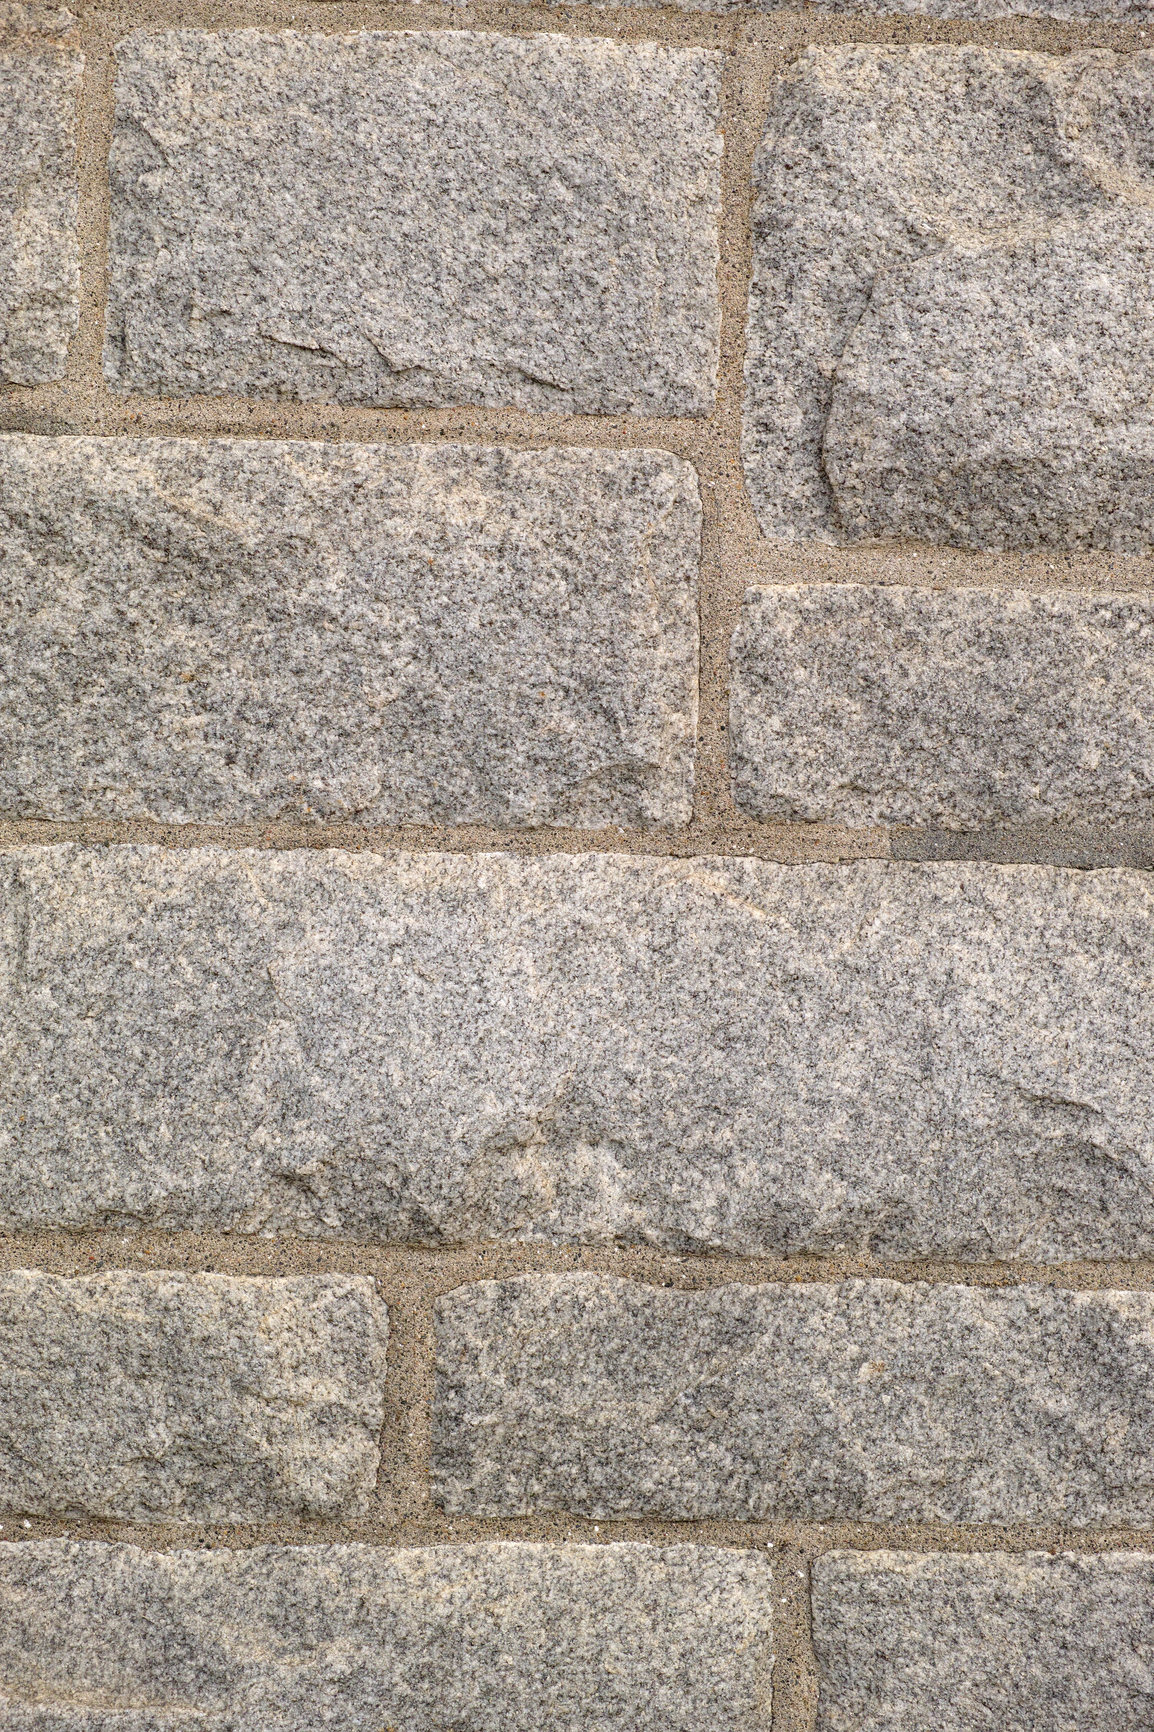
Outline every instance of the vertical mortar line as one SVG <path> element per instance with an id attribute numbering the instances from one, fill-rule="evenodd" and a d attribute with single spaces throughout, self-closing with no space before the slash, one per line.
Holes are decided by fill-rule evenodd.
<path id="1" fill-rule="evenodd" d="M 109 156 L 112 130 L 114 65 L 108 24 L 85 17 L 80 35 L 86 60 L 77 127 L 79 198 L 80 317 L 78 330 L 71 346 L 63 393 L 66 418 L 76 431 L 97 432 L 98 403 L 104 389 L 101 367 L 107 299 L 108 270 L 107 259 L 110 202 L 109 189 Z"/>
<path id="2" fill-rule="evenodd" d="M 793 1540 L 782 1539 L 772 1548 L 774 1611 L 774 1653 L 772 1732 L 815 1732 L 817 1717 L 817 1667 L 813 1648 L 810 1585 L 811 1556 L 805 1546 Z"/>
<path id="3" fill-rule="evenodd" d="M 430 1497 L 432 1421 L 435 1350 L 432 1321 L 436 1287 L 425 1259 L 405 1257 L 403 1272 L 393 1277 L 378 1273 L 379 1285 L 389 1309 L 390 1341 L 378 1500 L 388 1510 L 388 1519 L 428 1520 L 436 1515 Z"/>

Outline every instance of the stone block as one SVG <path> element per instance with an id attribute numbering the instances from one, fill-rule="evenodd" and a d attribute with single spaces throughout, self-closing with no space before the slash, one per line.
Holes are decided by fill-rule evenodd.
<path id="1" fill-rule="evenodd" d="M 766 535 L 847 541 L 900 537 L 992 550 L 1047 545 L 1140 551 L 1154 545 L 1154 353 L 1147 336 L 1154 313 L 1154 52 L 1121 55 L 1095 50 L 1058 57 L 979 46 L 849 46 L 811 50 L 778 81 L 755 170 L 754 279 L 750 293 L 743 445 L 747 482 Z"/>
<path id="2" fill-rule="evenodd" d="M 186 30 L 131 35 L 118 49 L 105 373 L 116 387 L 164 396 L 219 393 L 393 406 L 475 403 L 567 412 L 702 416 L 713 404 L 718 354 L 719 54 L 711 50 L 547 35 L 505 36 L 480 32 L 367 32 L 344 36 Z"/>
<path id="3" fill-rule="evenodd" d="M 644 824 L 685 822 L 691 816 L 697 696 L 697 586 L 701 511 L 693 469 L 664 452 L 214 440 L 64 438 L 0 437 L 0 524 L 5 550 L 0 627 L 0 812 L 49 819 L 149 817 L 170 822 L 352 821 L 361 823 Z"/>

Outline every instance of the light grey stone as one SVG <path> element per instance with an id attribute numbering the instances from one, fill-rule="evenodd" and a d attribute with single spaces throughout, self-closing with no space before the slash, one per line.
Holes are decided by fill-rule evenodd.
<path id="1" fill-rule="evenodd" d="M 129 1546 L 49 1541 L 0 1545 L 0 1700 L 7 1732 L 314 1732 L 337 1726 L 349 1732 L 703 1732 L 769 1732 L 771 1579 L 768 1560 L 754 1552 L 695 1546 L 491 1544 L 389 1551 L 349 1545 L 148 1553 Z"/>
<path id="2" fill-rule="evenodd" d="M 8 384 L 31 385 L 58 379 L 64 371 L 70 341 L 78 325 L 79 295 L 77 225 L 76 112 L 84 61 L 74 34 L 75 19 L 61 8 L 2 4 L 0 11 L 0 379 Z"/>
<path id="3" fill-rule="evenodd" d="M 961 19 L 994 19 L 1021 16 L 1038 16 L 1071 21 L 1141 17 L 1153 9 L 1151 0 L 805 0 L 804 11 L 854 17 L 901 16 L 926 16 Z M 668 0 L 676 10 L 718 13 L 801 10 L 797 0 Z M 653 9 L 653 0 L 584 0 L 585 4 L 601 10 L 638 6 Z M 569 0 L 547 0 L 551 4 L 565 5 Z"/>
<path id="4" fill-rule="evenodd" d="M 1150 210 L 1154 200 L 1154 52 L 1122 56 L 1099 50 L 1058 57 L 982 47 L 855 45 L 809 51 L 778 82 L 755 171 L 754 278 L 750 293 L 743 445 L 747 481 L 762 527 L 768 536 L 850 540 L 866 536 L 910 536 L 973 547 L 1098 546 L 1135 550 L 1154 542 L 1150 497 L 1154 467 L 1154 377 L 1147 334 L 1154 311 Z"/>
<path id="5" fill-rule="evenodd" d="M 225 393 L 390 405 L 474 403 L 590 413 L 707 414 L 713 400 L 718 356 L 719 54 L 703 48 L 471 32 L 368 32 L 345 36 L 190 31 L 134 34 L 118 47 L 106 374 L 117 387 L 160 394 Z"/>
<path id="6" fill-rule="evenodd" d="M 1065 1526 L 1154 1526 L 1154 1295 L 1127 1291 L 1073 1292 L 1034 1285 L 999 1289 L 872 1281 L 675 1291 L 592 1274 L 523 1276 L 462 1287 L 438 1301 L 433 1483 L 435 1499 L 452 1513 L 506 1517 L 555 1510 L 593 1517 L 1060 1523 Z"/>
<path id="7" fill-rule="evenodd" d="M 996 823 L 1149 821 L 1154 815 L 1154 605 L 1148 595 L 813 584 L 748 590 L 731 648 L 730 748 L 734 800 L 757 819 L 930 824 L 945 828 Z"/>
<path id="8" fill-rule="evenodd" d="M 691 817 L 697 694 L 697 581 L 701 511 L 692 467 L 663 452 L 80 438 L 0 437 L 0 529 L 4 542 L 0 661 L 0 809 L 18 817 L 147 816 L 168 821 L 322 820 L 518 824 L 679 823 Z"/>
<path id="9" fill-rule="evenodd" d="M 831 1552 L 812 1565 L 813 1633 L 819 1668 L 818 1732 L 1027 1732 L 1148 1732 L 1154 1718 L 1154 1555 L 1133 1552 L 1096 1556 L 1061 1554 L 921 1555 L 881 1551 L 870 1553 Z"/>
<path id="10" fill-rule="evenodd" d="M 0 1223 L 6 1226 L 112 1224 L 309 1233 L 436 1244 L 481 1239 L 616 1240 L 749 1253 L 830 1249 L 1047 1260 L 1154 1252 L 1154 1004 L 1148 966 L 1154 883 L 1143 871 L 885 862 L 787 867 L 752 860 L 319 852 L 55 845 L 0 853 Z"/>
<path id="11" fill-rule="evenodd" d="M 76 1279 L 19 1270 L 0 1277 L 0 1508 L 24 1514 L 87 1514 L 143 1520 L 238 1521 L 361 1513 L 376 1482 L 388 1319 L 370 1278 L 341 1275 L 256 1279 L 209 1274 L 109 1272 Z"/>

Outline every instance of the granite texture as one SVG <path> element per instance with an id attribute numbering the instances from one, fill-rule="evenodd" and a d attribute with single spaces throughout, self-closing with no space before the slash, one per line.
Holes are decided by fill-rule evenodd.
<path id="1" fill-rule="evenodd" d="M 1143 871 L 883 862 L 785 867 L 757 861 L 608 856 L 420 855 L 61 844 L 0 852 L 0 1225 L 147 1224 L 443 1243 L 477 1240 L 611 1240 L 743 1252 L 851 1249 L 1047 1260 L 1154 1252 L 1154 1009 L 1148 965 L 1154 886 Z"/>
<path id="2" fill-rule="evenodd" d="M 163 395 L 225 393 L 397 406 L 473 403 L 575 412 L 705 415 L 713 402 L 718 355 L 719 53 L 701 48 L 471 32 L 371 32 L 342 36 L 191 31 L 134 34 L 117 48 L 106 376 L 117 387 Z"/>
<path id="3" fill-rule="evenodd" d="M 1026 16 L 1075 21 L 1138 18 L 1154 9 L 1153 0 L 806 0 L 805 11 L 844 17 L 933 17 L 957 19 L 997 19 Z M 675 10 L 711 13 L 797 11 L 796 0 L 667 0 Z M 639 6 L 652 8 L 653 0 L 584 0 L 586 4 L 599 9 Z M 567 0 L 547 0 L 551 4 L 564 4 Z"/>
<path id="4" fill-rule="evenodd" d="M 0 1275 L 0 1508 L 22 1514 L 86 1514 L 140 1520 L 246 1521 L 362 1514 L 376 1482 L 388 1320 L 370 1278 L 340 1275 L 253 1279 L 210 1274 L 107 1272 L 73 1280 L 32 1270 Z"/>
<path id="5" fill-rule="evenodd" d="M 701 511 L 692 467 L 662 452 L 132 439 L 0 437 L 0 528 L 4 541 L 0 635 L 0 810 L 19 817 L 248 822 L 272 819 L 525 825 L 681 823 L 691 817 L 697 697 L 697 583 Z"/>
<path id="6" fill-rule="evenodd" d="M 1154 604 L 1148 594 L 909 588 L 895 585 L 804 584 L 748 590 L 731 646 L 730 757 L 734 800 L 749 817 L 781 821 L 918 824 L 949 828 L 1005 823 L 1111 823 L 1154 819 Z"/>
<path id="7" fill-rule="evenodd" d="M 589 1517 L 1059 1523 L 1064 1526 L 1154 1526 L 1154 1295 L 1142 1292 L 1073 1292 L 1034 1285 L 996 1289 L 872 1281 L 672 1291 L 593 1274 L 527 1275 L 463 1287 L 438 1300 L 433 1496 L 450 1513 L 507 1517 L 557 1510 Z"/>
<path id="8" fill-rule="evenodd" d="M 31 385 L 58 379 L 64 371 L 69 344 L 79 321 L 79 289 L 77 227 L 76 112 L 84 60 L 76 44 L 75 19 L 61 8 L 0 4 L 0 266 L 0 384 Z"/>
<path id="9" fill-rule="evenodd" d="M 778 82 L 755 171 L 754 278 L 750 292 L 743 447 L 748 486 L 764 533 L 783 538 L 915 537 L 979 549 L 1046 545 L 1140 550 L 1154 543 L 1154 422 L 1151 348 L 1154 175 L 1154 52 L 1120 56 L 1099 49 L 1059 57 L 976 46 L 811 48 Z"/>
<path id="10" fill-rule="evenodd" d="M 0 1545 L 0 1702 L 8 1732 L 291 1732 L 556 1732 L 770 1732 L 771 1567 L 756 1553 L 693 1546 L 492 1544 L 389 1551 L 349 1545 L 148 1553 L 129 1546 L 46 1541 Z"/>
<path id="11" fill-rule="evenodd" d="M 819 1668 L 818 1732 L 985 1732 L 1147 1732 L 1154 1721 L 1154 1555 L 1133 1552 L 1099 1556 L 1051 1554 L 920 1555 L 882 1551 L 870 1553 L 832 1552 L 812 1565 L 813 1633 Z"/>

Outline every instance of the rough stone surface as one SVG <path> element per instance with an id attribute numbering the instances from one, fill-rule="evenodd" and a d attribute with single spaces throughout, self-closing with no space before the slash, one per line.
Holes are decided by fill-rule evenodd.
<path id="1" fill-rule="evenodd" d="M 744 860 L 362 854 L 63 845 L 0 853 L 0 1223 L 10 1226 L 98 1223 L 291 1231 L 422 1242 L 604 1239 L 750 1252 L 856 1247 L 884 1253 L 1056 1259 L 1154 1252 L 1154 1009 L 1148 967 L 1154 886 L 1143 871 L 882 862 L 794 867 Z"/>
<path id="2" fill-rule="evenodd" d="M 0 5 L 0 276 L 0 381 L 23 386 L 58 379 L 64 370 L 70 340 L 77 327 L 79 307 L 75 125 L 83 58 L 75 44 L 73 16 L 60 8 Z"/>
<path id="3" fill-rule="evenodd" d="M 418 1732 L 702 1732 L 769 1732 L 771 1577 L 764 1555 L 696 1546 L 491 1544 L 388 1551 L 353 1545 L 149 1553 L 129 1547 L 50 1541 L 0 1545 L 0 1698 L 7 1732 L 293 1732 L 381 1732 L 382 1727 Z"/>
<path id="4" fill-rule="evenodd" d="M 731 652 L 730 742 L 734 799 L 752 817 L 778 820 L 932 824 L 945 828 L 1012 822 L 1148 822 L 1154 815 L 1154 605 L 1148 595 L 813 584 L 747 591 Z"/>
<path id="5" fill-rule="evenodd" d="M 697 671 L 697 576 L 701 515 L 693 469 L 663 452 L 212 441 L 11 437 L 0 437 L 0 530 L 4 544 L 0 630 L 0 809 L 24 818 L 130 817 L 241 822 L 277 818 L 525 824 L 677 823 L 691 817 Z"/>
<path id="6" fill-rule="evenodd" d="M 805 11 L 845 16 L 926 16 L 961 19 L 993 19 L 1020 16 L 1036 16 L 1066 20 L 1119 19 L 1143 15 L 1153 9 L 1150 0 L 806 0 Z M 770 12 L 797 8 L 795 0 L 671 0 L 676 10 L 707 12 Z M 652 0 L 585 0 L 594 8 L 652 7 Z M 560 5 L 565 0 L 549 0 Z"/>
<path id="7" fill-rule="evenodd" d="M 351 36 L 174 31 L 133 35 L 118 47 L 106 375 L 118 387 L 168 395 L 223 392 L 386 405 L 473 403 L 568 411 L 692 415 L 708 413 L 715 387 L 720 327 L 716 284 L 720 149 L 718 95 L 721 55 L 707 49 L 470 32 L 367 32 Z"/>
<path id="8" fill-rule="evenodd" d="M 743 445 L 747 479 L 762 527 L 769 536 L 837 540 L 904 535 L 972 547 L 1095 546 L 1134 550 L 1153 544 L 1154 368 L 1147 336 L 1154 310 L 1154 52 L 1122 56 L 1099 50 L 1059 57 L 981 47 L 850 47 L 810 50 L 778 83 L 755 172 L 754 277 L 750 296 Z"/>
<path id="9" fill-rule="evenodd" d="M 1027 1732 L 1147 1732 L 1154 1718 L 1154 1555 L 1122 1552 L 1102 1557 L 1052 1554 L 922 1555 L 882 1551 L 871 1553 L 833 1552 L 812 1565 L 813 1631 L 819 1667 L 818 1732 Z"/>
<path id="10" fill-rule="evenodd" d="M 990 1289 L 877 1281 L 673 1291 L 591 1274 L 519 1276 L 460 1288 L 439 1301 L 433 1496 L 450 1511 L 475 1516 L 511 1516 L 553 1510 L 604 1517 L 1059 1523 L 1065 1526 L 1154 1525 L 1154 1295 L 1138 1292 L 1073 1292 L 1037 1286 Z"/>
<path id="11" fill-rule="evenodd" d="M 369 1278 L 340 1275 L 253 1279 L 204 1274 L 110 1272 L 77 1279 L 21 1270 L 0 1277 L 0 1508 L 27 1514 L 75 1513 L 143 1520 L 247 1520 L 360 1513 L 376 1483 L 388 1322 Z"/>

